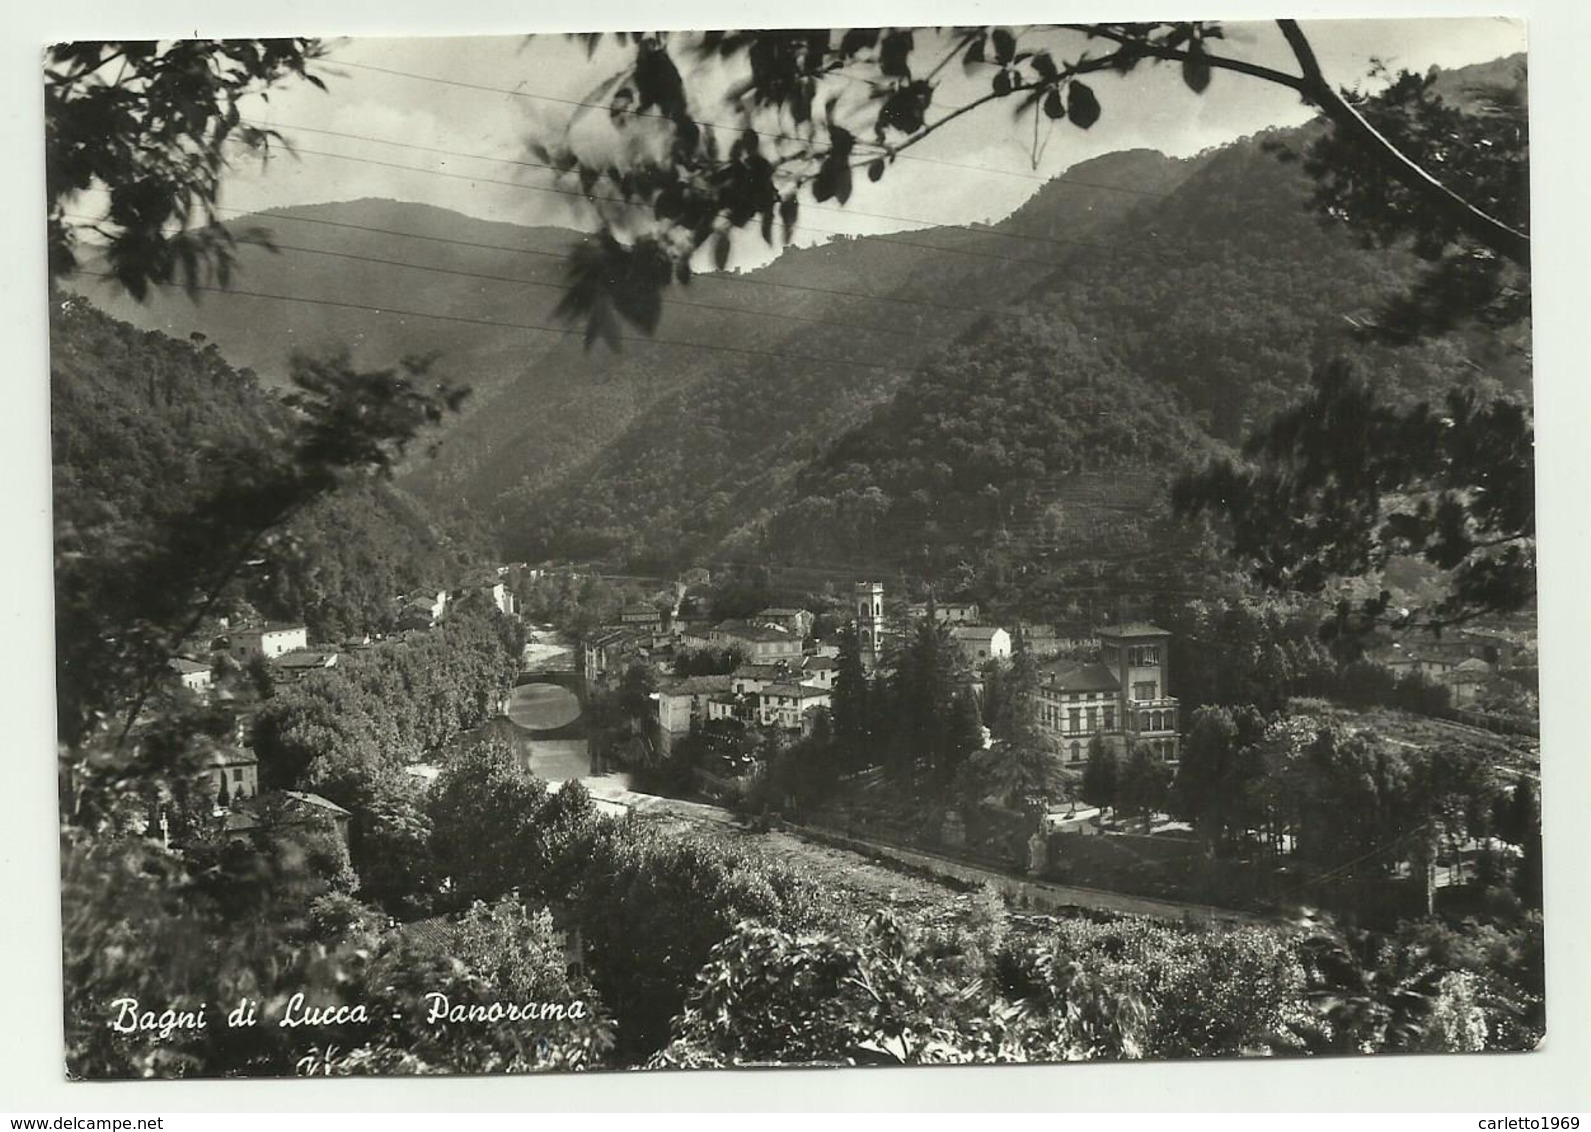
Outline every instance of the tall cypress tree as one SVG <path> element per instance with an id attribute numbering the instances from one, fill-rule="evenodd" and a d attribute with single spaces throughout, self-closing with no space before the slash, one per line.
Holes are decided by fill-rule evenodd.
<path id="1" fill-rule="evenodd" d="M 938 622 L 936 606 L 930 594 L 925 617 L 918 622 L 905 647 L 900 650 L 890 683 L 892 707 L 896 722 L 890 745 L 892 774 L 897 780 L 915 786 L 927 776 L 940 784 L 947 783 L 955 767 L 952 728 L 956 691 L 955 657 L 947 628 Z"/>
<path id="2" fill-rule="evenodd" d="M 1082 778 L 1080 792 L 1083 799 L 1093 805 L 1101 807 L 1114 807 L 1117 802 L 1121 773 L 1120 761 L 1115 749 L 1096 734 L 1090 740 L 1087 759 Z"/>
<path id="3" fill-rule="evenodd" d="M 842 765 L 847 768 L 860 768 L 876 761 L 875 740 L 869 680 L 862 662 L 855 625 L 848 624 L 840 630 L 838 664 L 831 700 L 831 711 L 835 742 Z"/>

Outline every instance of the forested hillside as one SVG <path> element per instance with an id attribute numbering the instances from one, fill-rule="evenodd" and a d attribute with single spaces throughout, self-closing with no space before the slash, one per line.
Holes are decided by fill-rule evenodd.
<path id="1" fill-rule="evenodd" d="M 52 312 L 51 339 L 54 487 L 61 593 L 73 595 L 73 606 L 59 611 L 69 622 L 77 608 L 137 616 L 139 595 L 128 593 L 118 562 L 172 536 L 172 529 L 203 509 L 233 470 L 248 468 L 283 443 L 286 408 L 253 374 L 228 365 L 214 343 L 181 342 L 159 332 L 142 332 L 104 314 L 79 297 L 57 296 Z M 306 621 L 314 638 L 327 641 L 390 627 L 395 594 L 456 583 L 465 562 L 460 548 L 432 522 L 417 502 L 388 484 L 369 484 L 337 492 L 297 516 L 239 569 L 231 597 L 254 605 L 263 616 Z"/>
<path id="2" fill-rule="evenodd" d="M 1081 164 L 1044 188 L 1016 214 L 994 227 L 947 228 L 841 241 L 788 253 L 753 276 L 773 311 L 800 309 L 811 288 L 884 296 L 878 300 L 831 295 L 842 324 L 807 327 L 790 342 L 789 355 L 719 369 L 658 402 L 626 431 L 564 477 L 539 487 L 530 481 L 495 498 L 491 514 L 512 555 L 622 558 L 636 566 L 661 569 L 710 552 L 741 523 L 765 519 L 792 497 L 794 476 L 889 398 L 915 364 L 942 356 L 964 335 L 978 336 L 1033 284 L 1084 261 L 1105 233 L 1187 177 L 1196 164 L 1141 150 L 1119 153 Z M 777 344 L 773 324 L 764 324 L 755 342 L 763 349 Z M 796 355 L 844 359 L 842 364 L 812 365 Z M 864 319 L 876 329 L 861 333 L 849 328 Z"/>
<path id="3" fill-rule="evenodd" d="M 1305 211 L 1305 178 L 1256 139 L 1221 150 L 1166 199 L 1136 214 L 1112 235 L 1109 254 L 1092 256 L 1036 287 L 1008 316 L 990 320 L 919 369 L 894 398 L 799 476 L 792 498 L 772 518 L 751 524 L 723 548 L 732 556 L 895 564 L 935 573 L 1017 543 L 1025 556 L 1097 561 L 1192 546 L 1187 535 L 1158 522 L 1166 513 L 1163 490 L 1143 490 L 1239 438 L 1301 393 L 1315 364 L 1333 355 L 1352 358 L 1394 402 L 1435 396 L 1455 384 L 1476 383 L 1528 392 L 1528 356 L 1494 345 L 1488 352 L 1456 335 L 1397 350 L 1360 342 L 1353 328 L 1410 280 L 1415 265 L 1403 256 L 1364 250 Z M 1115 490 L 1102 492 L 1087 473 L 1108 473 Z"/>
<path id="4" fill-rule="evenodd" d="M 566 477 L 498 494 L 490 518 L 516 555 L 612 559 L 659 571 L 694 560 L 742 560 L 932 574 L 998 559 L 1058 558 L 1082 575 L 1114 561 L 1169 577 L 1190 567 L 1198 541 L 1167 523 L 1164 484 L 1176 472 L 1241 437 L 1296 398 L 1321 360 L 1346 355 L 1394 401 L 1430 397 L 1459 382 L 1529 390 L 1528 352 L 1509 340 L 1456 334 L 1400 349 L 1368 344 L 1357 331 L 1413 280 L 1420 265 L 1409 255 L 1367 249 L 1344 227 L 1323 222 L 1307 207 L 1312 183 L 1287 153 L 1301 150 L 1317 126 L 1253 137 L 1180 163 L 1142 151 L 1115 154 L 1075 168 L 995 227 L 877 237 L 787 255 L 760 274 L 773 282 L 797 270 L 839 276 L 864 255 L 870 265 L 915 256 L 910 296 L 943 304 L 928 313 L 902 311 L 893 322 L 915 336 L 886 373 L 855 365 L 849 375 L 778 361 L 724 373 L 666 397 Z M 1443 76 L 1448 96 L 1465 100 L 1476 83 L 1518 80 L 1517 65 L 1504 61 Z M 825 340 L 865 361 L 868 336 L 818 327 L 802 343 Z"/>
<path id="5" fill-rule="evenodd" d="M 658 333 L 591 350 L 557 315 L 570 249 L 585 237 L 571 230 L 486 223 L 427 206 L 370 199 L 239 218 L 233 230 L 267 229 L 280 251 L 244 245 L 235 294 L 159 295 L 125 313 L 140 325 L 204 330 L 229 359 L 279 382 L 294 348 L 346 346 L 360 364 L 390 365 L 405 354 L 435 354 L 434 374 L 474 390 L 433 460 L 412 459 L 401 482 L 436 512 L 483 530 L 506 557 L 598 559 L 660 573 L 691 562 L 734 560 L 929 573 L 1058 557 L 1079 577 L 1106 564 L 1163 556 L 1153 572 L 1176 574 L 1196 544 L 1166 521 L 1164 483 L 1188 463 L 1234 442 L 1296 396 L 1320 360 L 1345 354 L 1395 399 L 1428 396 L 1462 380 L 1528 389 L 1528 349 L 1508 336 L 1449 336 L 1398 350 L 1365 345 L 1354 332 L 1419 269 L 1411 256 L 1368 250 L 1306 209 L 1311 182 L 1281 151 L 1300 152 L 1313 126 L 1244 140 L 1184 161 L 1137 149 L 1078 164 L 998 225 L 924 229 L 794 248 L 758 271 L 709 273 L 665 289 Z M 1442 75 L 1444 93 L 1463 101 L 1476 83 L 1518 81 L 1519 63 L 1507 60 Z M 824 213 L 805 211 L 801 222 L 821 230 Z"/>

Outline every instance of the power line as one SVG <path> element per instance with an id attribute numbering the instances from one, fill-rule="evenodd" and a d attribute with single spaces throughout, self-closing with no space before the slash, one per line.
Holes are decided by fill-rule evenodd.
<path id="1" fill-rule="evenodd" d="M 432 83 L 582 108 L 611 111 L 611 106 L 536 92 L 496 87 L 339 59 L 334 64 Z M 918 153 L 895 152 L 895 158 L 1047 183 L 1056 178 L 1021 171 L 971 165 Z M 811 139 L 793 135 L 691 119 L 694 125 L 742 133 L 750 132 L 759 137 L 810 144 Z M 1085 187 L 1145 196 L 1164 196 L 1168 194 L 1133 187 L 1068 179 L 1065 183 Z M 626 111 L 630 116 L 655 118 L 672 124 L 675 120 L 657 112 Z M 887 155 L 891 147 L 859 138 L 857 144 L 866 145 Z M 849 81 L 865 83 L 863 79 L 837 72 L 836 76 Z M 962 110 L 966 107 L 942 107 L 947 110 Z"/>
<path id="2" fill-rule="evenodd" d="M 501 245 L 296 215 L 286 212 L 269 212 L 214 206 L 216 211 L 241 216 L 253 215 L 265 219 L 318 225 L 512 254 L 535 256 L 567 261 L 567 253 L 525 248 L 507 247 Z M 769 280 L 738 274 L 707 274 L 692 277 L 696 283 L 751 285 L 901 305 L 915 306 L 952 312 L 983 315 L 1000 315 L 1008 312 L 993 309 L 960 306 L 919 299 L 912 299 Z"/>
<path id="3" fill-rule="evenodd" d="M 211 293 L 356 310 L 373 314 L 421 318 L 501 329 L 513 329 L 565 336 L 585 336 L 581 330 L 528 323 L 509 322 L 404 309 L 360 303 L 195 284 L 192 289 Z M 753 348 L 691 342 L 647 336 L 621 335 L 613 336 L 615 341 L 657 345 L 817 364 L 829 364 L 884 371 L 896 371 L 898 366 L 849 358 L 802 355 Z M 113 272 L 79 270 L 78 275 L 113 280 L 118 278 Z"/>
<path id="4" fill-rule="evenodd" d="M 835 207 L 814 203 L 803 205 L 805 210 L 872 219 L 886 220 L 932 228 L 948 228 L 988 237 L 1049 243 L 1059 246 L 1081 246 L 1105 251 L 1105 245 L 1096 243 L 1019 231 L 1004 231 L 991 227 L 866 211 L 847 207 Z M 256 127 L 304 132 L 478 161 L 494 162 L 564 174 L 569 171 L 549 163 L 471 153 L 376 137 L 370 135 L 285 123 L 272 124 L 253 122 Z M 1057 179 L 1060 184 L 1117 190 L 1163 199 L 1171 194 Z M 990 171 L 979 166 L 964 165 L 960 167 L 976 171 Z M 643 202 L 622 201 L 632 206 L 646 207 Z M 813 231 L 827 231 L 815 227 Z M 608 200 L 613 198 L 590 198 Z"/>
<path id="5" fill-rule="evenodd" d="M 281 251 L 319 255 L 361 262 L 481 280 L 548 289 L 562 292 L 566 289 L 562 284 L 412 263 L 326 249 L 271 243 L 260 240 L 240 239 L 238 243 Z M 670 304 L 731 314 L 779 319 L 857 331 L 920 338 L 922 330 L 904 330 L 834 321 L 815 317 L 724 306 L 671 298 Z"/>
<path id="6" fill-rule="evenodd" d="M 458 88 L 546 102 L 572 107 L 612 111 L 608 105 L 525 90 L 499 87 L 344 60 L 328 60 L 327 65 L 342 66 Z M 755 129 L 743 124 L 735 125 L 690 119 L 691 123 L 701 127 L 743 134 L 749 132 L 764 139 L 793 141 L 808 145 L 811 139 L 789 134 Z M 656 119 L 673 125 L 677 120 L 658 111 L 626 110 L 627 116 Z M 861 140 L 860 144 L 883 148 L 874 143 Z"/>
<path id="7" fill-rule="evenodd" d="M 379 167 L 469 182 L 473 184 L 489 184 L 580 199 L 592 202 L 609 203 L 629 208 L 651 208 L 645 203 L 550 186 L 531 185 L 526 183 L 418 167 L 348 154 L 295 147 L 294 153 L 342 160 Z M 941 253 L 973 257 L 1008 263 L 1034 266 L 1054 271 L 1066 266 L 1063 262 L 1036 260 L 968 249 L 918 243 L 889 235 L 873 234 L 864 235 L 806 224 L 804 229 L 816 233 L 868 240 Z M 1105 251 L 1112 250 L 1109 245 L 1055 238 L 1047 241 L 1058 244 L 1079 246 Z M 227 139 L 237 144 L 248 144 L 239 139 Z"/>
<path id="8" fill-rule="evenodd" d="M 452 173 L 439 169 L 423 169 L 417 165 L 406 165 L 388 161 L 319 149 L 294 148 L 293 154 L 307 154 L 314 157 L 332 157 L 338 161 L 347 161 L 410 173 L 422 173 L 429 176 L 444 176 L 450 180 L 467 181 L 472 184 L 499 184 L 505 188 L 520 189 L 530 192 L 546 192 L 551 195 L 616 205 L 626 208 L 650 208 L 639 200 L 625 200 L 620 197 L 602 197 L 595 194 L 539 184 L 526 184 L 521 181 L 506 181 L 488 176 L 474 176 L 467 173 Z M 803 230 L 847 238 L 851 240 L 871 240 L 876 243 L 892 243 L 906 248 L 983 259 L 1044 269 L 1050 272 L 1057 272 L 1067 266 L 1066 262 L 1043 259 L 1029 259 L 970 248 L 952 248 L 934 243 L 917 243 L 894 235 L 862 234 L 803 223 Z M 1069 240 L 1065 237 L 1025 237 L 1060 246 L 1075 246 L 1095 251 L 1119 251 L 1115 246 L 1083 240 Z M 1266 266 L 1259 269 L 1279 273 L 1287 272 L 1283 266 Z M 1154 251 L 1162 259 L 1173 259 L 1169 251 Z M 227 138 L 237 145 L 248 145 L 239 138 Z M 981 235 L 985 229 L 972 229 L 965 230 Z M 963 307 L 949 307 L 953 310 L 968 310 Z M 985 310 L 977 313 L 1000 313 Z M 858 296 L 872 299 L 879 296 Z"/>

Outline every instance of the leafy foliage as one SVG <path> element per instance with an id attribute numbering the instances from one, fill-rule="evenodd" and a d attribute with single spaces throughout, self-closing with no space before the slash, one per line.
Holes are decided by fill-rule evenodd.
<path id="1" fill-rule="evenodd" d="M 577 912 L 587 945 L 595 984 L 603 1000 L 620 1010 L 619 1051 L 627 1058 L 644 1057 L 667 1043 L 670 1020 L 681 1010 L 695 972 L 707 961 L 713 948 L 746 919 L 798 930 L 820 919 L 821 896 L 804 876 L 746 849 L 732 849 L 701 837 L 669 836 L 628 824 L 598 842 L 582 868 Z"/>
<path id="2" fill-rule="evenodd" d="M 169 657 L 193 645 L 208 620 L 250 594 L 270 608 L 270 589 L 260 581 L 279 561 L 284 578 L 302 580 L 312 572 L 295 550 L 291 524 L 350 484 L 379 485 L 421 431 L 457 400 L 451 391 L 430 389 L 395 371 L 359 373 L 342 364 L 303 359 L 302 384 L 286 403 L 262 392 L 251 374 L 231 370 L 212 346 L 184 345 L 159 334 L 141 334 L 98 313 L 82 299 L 58 297 L 52 311 L 52 430 L 57 508 L 56 579 L 61 735 L 68 743 L 89 733 L 108 715 L 149 696 Z M 322 623 L 359 630 L 370 601 L 349 586 L 341 592 L 322 590 Z M 357 525 L 378 538 L 399 536 L 385 527 L 400 505 L 381 503 Z M 435 576 L 447 569 L 447 554 L 415 560 L 412 577 Z M 379 407 L 361 414 L 356 403 L 376 386 L 388 393 Z"/>
<path id="3" fill-rule="evenodd" d="M 244 122 L 239 108 L 247 99 L 295 77 L 324 89 L 324 83 L 307 69 L 324 53 L 316 39 L 211 40 L 78 42 L 53 45 L 45 51 L 46 176 L 49 205 L 49 249 L 51 279 L 78 269 L 83 230 L 102 241 L 110 272 L 136 298 L 142 299 L 150 286 L 180 279 L 192 291 L 214 279 L 225 286 L 233 263 L 233 237 L 217 220 L 221 178 L 237 153 L 265 153 L 283 141 L 277 131 Z M 97 187 L 109 193 L 104 216 L 85 223 L 69 210 L 78 207 L 81 195 Z"/>
<path id="4" fill-rule="evenodd" d="M 1299 72 L 1285 72 L 1216 50 L 1224 31 L 1217 22 L 1108 23 L 1032 28 L 877 29 L 725 32 L 696 35 L 652 33 L 624 38 L 633 60 L 611 82 L 610 122 L 619 138 L 640 132 L 650 145 L 607 146 L 588 154 L 572 141 L 543 154 L 599 202 L 606 270 L 578 272 L 565 313 L 587 319 L 587 340 L 612 336 L 615 309 L 645 328 L 655 313 L 630 295 L 634 279 L 645 278 L 653 288 L 688 279 L 692 255 L 710 244 L 718 267 L 727 263 L 730 231 L 759 223 L 763 239 L 772 244 L 777 221 L 787 242 L 805 192 L 815 201 L 848 202 L 858 168 L 877 182 L 901 153 L 948 123 L 995 101 L 1013 99 L 1015 112 L 1091 129 L 1104 115 L 1099 97 L 1084 77 L 1097 72 L 1129 73 L 1144 62 L 1178 62 L 1190 91 L 1201 93 L 1217 68 L 1290 89 L 1325 112 L 1357 159 L 1384 179 L 1397 178 L 1408 199 L 1442 211 L 1459 230 L 1518 262 L 1528 257 L 1528 238 L 1484 209 L 1495 200 L 1469 201 L 1418 164 L 1419 158 L 1440 159 L 1440 152 L 1402 153 L 1324 78 L 1310 44 L 1294 20 L 1277 21 Z M 967 72 L 988 67 L 989 92 L 930 120 L 933 98 L 945 67 L 959 60 Z M 710 125 L 723 113 L 736 120 L 733 128 Z M 723 91 L 720 106 L 708 102 L 710 91 Z M 614 148 L 633 156 L 614 161 Z"/>
<path id="5" fill-rule="evenodd" d="M 1533 430 L 1527 408 L 1513 398 L 1486 399 L 1469 390 L 1453 390 L 1440 408 L 1424 402 L 1404 410 L 1392 407 L 1340 361 L 1317 370 L 1311 395 L 1246 443 L 1244 465 L 1223 458 L 1178 482 L 1173 500 L 1185 515 L 1211 510 L 1231 524 L 1234 548 L 1261 582 L 1274 587 L 1320 594 L 1331 582 L 1383 569 L 1395 554 L 1421 558 L 1450 573 L 1451 593 L 1433 612 L 1437 619 L 1454 619 L 1482 612 L 1511 612 L 1528 606 L 1535 593 Z M 1373 618 L 1385 613 L 1390 595 L 1384 594 L 1355 612 Z"/>
<path id="6" fill-rule="evenodd" d="M 527 774 L 506 742 L 492 738 L 466 745 L 443 770 L 426 802 L 433 830 L 430 848 L 435 868 L 449 880 L 445 902 L 456 907 L 470 902 L 496 900 L 511 891 L 519 891 L 528 899 L 565 900 L 578 884 L 584 850 L 598 834 L 599 818 L 585 789 L 577 781 L 550 791 L 547 784 Z"/>
<path id="7" fill-rule="evenodd" d="M 1012 1002 L 1002 996 L 987 973 L 960 951 L 941 951 L 945 941 L 919 937 L 886 915 L 879 915 L 855 943 L 832 936 L 805 937 L 768 927 L 745 925 L 714 951 L 676 1028 L 677 1037 L 658 1061 L 664 1065 L 740 1065 L 784 1061 L 842 1064 L 940 1064 L 1045 1061 L 1138 1056 L 1143 1015 L 1140 1002 L 1097 979 L 1080 964 L 1041 953 L 1032 957 L 1026 974 L 1038 986 L 1030 1001 Z"/>
<path id="8" fill-rule="evenodd" d="M 491 903 L 476 901 L 463 915 L 432 934 L 400 930 L 387 937 L 371 964 L 368 985 L 379 990 L 374 1007 L 397 1023 L 382 1026 L 377 1038 L 334 1060 L 333 1072 L 343 1075 L 432 1072 L 513 1073 L 594 1068 L 606 1065 L 613 1040 L 613 1021 L 586 981 L 568 973 L 565 939 L 546 908 L 526 905 L 512 892 Z M 427 1023 L 424 1011 L 437 1003 L 432 995 L 443 995 L 449 1007 L 489 1007 L 494 1003 L 537 1009 L 556 1008 L 571 1012 L 578 1002 L 580 1017 L 549 1013 L 549 1017 L 454 1024 Z"/>
<path id="9" fill-rule="evenodd" d="M 523 632 L 519 626 L 493 609 L 459 605 L 437 629 L 402 640 L 387 641 L 350 656 L 334 668 L 285 687 L 260 710 L 253 722 L 254 744 L 266 781 L 281 789 L 309 783 L 335 797 L 356 798 L 362 783 L 385 771 L 397 772 L 427 753 L 437 751 L 456 736 L 487 721 L 508 693 L 517 674 Z"/>
<path id="10" fill-rule="evenodd" d="M 1431 207 L 1428 196 L 1405 182 L 1387 177 L 1363 137 L 1335 132 L 1314 139 L 1303 152 L 1303 167 L 1317 183 L 1311 204 L 1330 222 L 1347 226 L 1365 246 L 1407 246 L 1430 265 L 1410 292 L 1389 303 L 1369 332 L 1399 342 L 1446 332 L 1471 319 L 1492 330 L 1508 330 L 1529 318 L 1529 265 L 1510 258 L 1471 237 L 1456 210 Z M 1373 97 L 1346 91 L 1344 96 L 1375 130 L 1415 163 L 1480 210 L 1522 232 L 1529 231 L 1527 104 L 1522 62 L 1510 81 L 1484 83 L 1444 97 L 1437 72 L 1419 76 L 1403 71 Z"/>

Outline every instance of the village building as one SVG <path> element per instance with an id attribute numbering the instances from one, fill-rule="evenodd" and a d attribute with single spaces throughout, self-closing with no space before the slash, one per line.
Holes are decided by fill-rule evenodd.
<path id="1" fill-rule="evenodd" d="M 244 747 L 228 751 L 217 751 L 212 756 L 209 769 L 209 775 L 219 808 L 224 798 L 227 804 L 255 797 L 259 794 L 258 761 L 251 747 Z"/>
<path id="2" fill-rule="evenodd" d="M 1449 689 L 1452 706 L 1457 707 L 1469 706 L 1480 699 L 1487 686 L 1496 679 L 1489 664 L 1476 656 L 1461 662 L 1439 677 L 1439 681 Z"/>
<path id="3" fill-rule="evenodd" d="M 651 696 L 656 706 L 659 728 L 665 750 L 671 749 L 674 741 L 686 734 L 697 724 L 710 718 L 709 703 L 716 697 L 729 695 L 731 677 L 725 674 L 693 676 L 667 681 Z"/>
<path id="4" fill-rule="evenodd" d="M 760 664 L 744 663 L 735 668 L 731 675 L 731 692 L 736 695 L 754 695 L 764 687 L 773 683 L 799 681 L 799 668 L 788 663 L 772 664 Z"/>
<path id="5" fill-rule="evenodd" d="M 1050 659 L 1059 655 L 1066 650 L 1068 644 L 1052 625 L 1023 625 L 1022 632 L 1029 655 L 1038 660 Z"/>
<path id="6" fill-rule="evenodd" d="M 294 651 L 307 648 L 307 628 L 301 624 L 282 624 L 278 623 L 252 629 L 238 630 L 230 635 L 230 652 L 238 660 L 247 662 L 257 657 L 273 659 Z"/>
<path id="7" fill-rule="evenodd" d="M 758 664 L 785 663 L 798 664 L 803 652 L 803 638 L 784 629 L 743 621 L 731 620 L 721 622 L 712 628 L 709 639 L 711 647 L 736 650 L 748 661 Z"/>
<path id="8" fill-rule="evenodd" d="M 1076 767 L 1086 762 L 1090 743 L 1096 736 L 1125 758 L 1130 743 L 1141 743 L 1165 761 L 1175 761 L 1179 754 L 1178 701 L 1168 693 L 1167 680 L 1167 652 L 1171 634 L 1150 624 L 1134 624 L 1099 630 L 1100 660 L 1089 662 L 1054 661 L 1041 666 L 1038 692 L 1039 726 L 1058 743 L 1064 763 Z"/>
<path id="9" fill-rule="evenodd" d="M 805 732 L 811 729 L 811 718 L 808 713 L 819 708 L 828 709 L 831 705 L 831 695 L 826 689 L 799 683 L 773 683 L 764 687 L 757 693 L 758 721 L 763 727 L 776 727 L 784 730 Z"/>
<path id="10" fill-rule="evenodd" d="M 676 619 L 674 623 L 674 635 L 676 643 L 680 648 L 698 651 L 713 647 L 711 637 L 712 626 L 710 621 L 694 619 Z"/>
<path id="11" fill-rule="evenodd" d="M 995 627 L 957 624 L 949 630 L 951 639 L 964 661 L 976 670 L 992 659 L 1008 659 L 1011 654 L 1011 637 L 1005 629 Z"/>
<path id="12" fill-rule="evenodd" d="M 755 722 L 755 697 L 737 695 L 731 692 L 710 696 L 704 708 L 707 721 L 736 720 L 748 724 Z"/>
<path id="13" fill-rule="evenodd" d="M 790 607 L 769 607 L 758 612 L 756 620 L 765 624 L 774 625 L 799 638 L 810 636 L 814 621 L 814 614 L 808 610 Z"/>
<path id="14" fill-rule="evenodd" d="M 1476 672 L 1482 665 L 1488 672 L 1514 664 L 1519 647 L 1511 637 L 1500 631 L 1474 627 L 1467 627 L 1438 634 L 1431 631 L 1414 633 L 1387 647 L 1367 653 L 1368 659 L 1387 668 L 1399 676 L 1412 672 L 1440 681 L 1470 661 L 1467 671 Z"/>
<path id="15" fill-rule="evenodd" d="M 224 830 L 238 840 L 263 824 L 257 812 L 259 806 L 277 804 L 282 808 L 281 825 L 304 825 L 316 817 L 329 819 L 339 838 L 346 845 L 349 840 L 350 811 L 315 793 L 289 790 L 255 797 L 253 806 L 227 813 L 224 822 Z"/>
<path id="16" fill-rule="evenodd" d="M 980 621 L 980 606 L 974 602 L 935 602 L 935 621 L 951 625 L 977 625 Z M 928 603 L 920 602 L 908 606 L 908 613 L 914 619 L 920 619 L 927 616 Z"/>
<path id="17" fill-rule="evenodd" d="M 636 606 L 622 610 L 619 619 L 621 625 L 643 627 L 661 632 L 665 627 L 667 619 L 664 612 L 652 606 Z"/>
<path id="18" fill-rule="evenodd" d="M 1519 647 L 1512 637 L 1500 631 L 1479 627 L 1465 627 L 1458 630 L 1456 634 L 1458 645 L 1471 659 L 1478 659 L 1495 668 L 1505 668 L 1514 664 Z"/>
<path id="19" fill-rule="evenodd" d="M 814 655 L 805 658 L 801 669 L 802 683 L 828 690 L 832 690 L 839 668 L 838 660 L 834 656 Z"/>
<path id="20" fill-rule="evenodd" d="M 633 627 L 608 627 L 597 630 L 582 642 L 583 673 L 588 685 L 600 685 L 621 677 L 630 663 L 643 657 L 645 650 L 642 644 L 642 633 Z"/>
<path id="21" fill-rule="evenodd" d="M 394 602 L 398 606 L 397 627 L 401 629 L 427 629 L 432 627 L 444 616 L 448 598 L 446 591 L 438 591 L 434 594 L 426 593 L 400 595 Z"/>
<path id="22" fill-rule="evenodd" d="M 180 686 L 206 699 L 213 687 L 213 673 L 210 665 L 181 657 L 174 657 L 169 660 L 168 665 L 176 676 Z"/>
<path id="23" fill-rule="evenodd" d="M 483 593 L 498 611 L 511 617 L 517 614 L 517 602 L 503 581 L 495 581 L 472 587 L 477 591 Z"/>
<path id="24" fill-rule="evenodd" d="M 320 651 L 302 650 L 271 659 L 269 663 L 272 673 L 295 681 L 313 672 L 327 670 L 336 666 L 339 658 L 335 651 Z"/>
<path id="25" fill-rule="evenodd" d="M 1421 644 L 1408 646 L 1399 643 L 1367 654 L 1367 659 L 1386 668 L 1396 676 L 1401 677 L 1411 674 L 1417 674 L 1434 680 L 1457 668 L 1463 657 L 1456 657 L 1441 650 L 1439 646 Z"/>
<path id="26" fill-rule="evenodd" d="M 339 836 L 346 844 L 349 838 L 350 811 L 316 793 L 289 790 L 284 793 L 290 811 L 307 815 L 313 813 L 330 818 Z"/>

